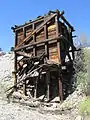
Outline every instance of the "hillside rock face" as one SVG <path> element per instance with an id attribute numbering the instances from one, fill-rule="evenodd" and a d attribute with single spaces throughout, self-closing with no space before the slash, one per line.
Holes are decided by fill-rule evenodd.
<path id="1" fill-rule="evenodd" d="M 5 95 L 5 90 L 11 86 L 12 86 L 13 83 L 12 72 L 14 69 L 14 54 L 12 53 L 7 53 L 7 54 L 0 56 L 0 120 L 21 120 L 19 119 L 26 120 L 51 120 L 49 119 L 54 120 L 68 120 L 66 119 L 70 120 L 69 117 L 70 116 L 64 115 L 66 116 L 62 115 L 57 115 L 50 113 L 44 114 L 43 112 L 43 114 L 40 112 L 38 111 L 43 111 L 39 109 L 41 108 L 38 108 L 34 109 L 34 110 L 29 107 L 23 106 L 19 104 L 13 103 L 12 102 L 8 103 L 6 98 Z"/>
<path id="2" fill-rule="evenodd" d="M 73 94 L 69 95 L 69 96 L 60 106 L 60 103 L 53 103 L 40 104 L 38 108 L 31 108 L 30 106 L 22 105 L 10 102 L 9 104 L 6 100 L 7 99 L 3 99 L 4 95 L 5 97 L 5 90 L 6 90 L 13 85 L 14 81 L 12 77 L 12 71 L 14 71 L 14 53 L 12 52 L 4 55 L 0 56 L 0 120 L 21 120 L 19 119 L 26 120 L 58 120 L 74 120 L 78 118 L 78 120 L 81 120 L 80 117 L 76 117 L 78 116 L 78 109 L 76 108 L 79 102 L 84 98 L 84 94 L 79 90 L 75 91 Z"/>
<path id="3" fill-rule="evenodd" d="M 3 80 L 1 81 L 6 81 L 11 79 L 11 77 L 12 79 L 11 74 L 14 68 L 14 63 L 13 65 L 14 61 L 14 54 L 13 53 L 9 53 L 7 54 L 6 54 L 0 57 L 0 81 Z"/>

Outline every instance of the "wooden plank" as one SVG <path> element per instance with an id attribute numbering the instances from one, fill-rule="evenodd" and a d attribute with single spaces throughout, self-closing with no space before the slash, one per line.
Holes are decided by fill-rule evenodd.
<path id="1" fill-rule="evenodd" d="M 36 56 L 36 46 L 37 45 L 33 46 L 33 56 Z M 33 36 L 33 41 L 36 42 L 36 33 L 34 33 Z M 33 30 L 35 30 L 35 24 L 33 22 Z"/>
<path id="2" fill-rule="evenodd" d="M 38 46 L 37 49 L 36 54 L 38 55 L 36 56 L 41 56 L 43 52 L 44 54 L 45 52 L 45 46 L 43 44 L 42 46 Z"/>
<path id="3" fill-rule="evenodd" d="M 23 44 L 24 42 L 29 40 L 30 38 L 31 40 L 32 35 L 36 33 L 37 32 L 38 32 L 43 28 L 46 23 L 56 16 L 56 14 L 53 14 L 53 15 L 49 17 L 46 21 L 39 26 L 32 32 L 31 31 L 30 35 L 25 38 L 21 43 L 16 46 L 16 48 L 17 48 Z"/>
<path id="4" fill-rule="evenodd" d="M 57 13 L 57 16 L 55 17 L 55 23 L 56 23 L 56 36 L 59 36 L 59 33 L 61 33 L 62 31 L 61 28 L 60 29 L 61 31 L 59 31 L 59 17 Z M 61 77 L 59 76 L 58 80 L 59 80 L 59 83 L 58 83 L 59 84 L 59 97 L 60 97 L 60 102 L 62 102 L 63 101 L 63 96 L 62 96 L 62 82 L 61 82 Z M 60 50 L 60 40 L 57 40 L 58 60 L 60 65 L 61 64 L 61 55 L 60 52 L 61 50 Z M 61 26 L 60 26 L 61 27 Z M 60 74 L 60 73 L 59 74 Z"/>
<path id="5" fill-rule="evenodd" d="M 41 33 L 37 35 L 36 40 L 37 41 L 41 41 L 45 40 L 45 36 L 43 31 L 43 34 Z M 51 38 L 56 36 L 56 28 L 55 30 L 49 31 L 48 32 L 48 38 Z"/>
<path id="6" fill-rule="evenodd" d="M 11 28 L 14 29 L 15 32 L 21 30 L 19 29 L 23 29 L 24 26 L 25 28 L 31 25 L 33 24 L 31 23 L 35 23 L 36 25 L 36 23 L 44 21 L 43 18 L 44 20 L 44 16 L 42 16 L 42 17 L 35 20 L 29 22 L 29 23 L 19 26 L 16 28 Z"/>
<path id="7" fill-rule="evenodd" d="M 60 76 L 58 79 L 59 79 L 59 93 L 60 101 L 62 104 L 63 100 L 63 96 L 62 85 L 62 84 Z"/>
<path id="8" fill-rule="evenodd" d="M 15 48 L 17 45 L 17 31 L 15 34 Z"/>
<path id="9" fill-rule="evenodd" d="M 36 34 L 34 32 L 33 37 L 33 41 L 36 42 Z M 35 29 L 35 24 L 33 22 L 33 32 Z"/>
<path id="10" fill-rule="evenodd" d="M 69 33 L 69 40 L 72 45 L 73 45 L 72 32 L 72 31 L 69 27 L 68 31 Z M 75 47 L 71 46 L 72 48 L 72 53 L 73 61 L 75 59 L 74 52 L 74 48 Z"/>
<path id="11" fill-rule="evenodd" d="M 29 53 L 22 52 L 18 51 L 20 52 L 16 52 L 17 54 L 22 56 L 31 58 L 31 55 L 27 54 Z"/>
<path id="12" fill-rule="evenodd" d="M 23 40 L 26 36 L 26 30 L 24 26 L 23 29 Z"/>
<path id="13" fill-rule="evenodd" d="M 73 47 L 74 50 L 76 50 L 75 46 L 65 37 L 62 35 L 59 37 L 63 40 L 64 40 L 69 43 L 70 46 Z"/>
<path id="14" fill-rule="evenodd" d="M 37 98 L 37 84 L 38 78 L 37 76 L 35 83 L 34 95 L 34 98 Z"/>
<path id="15" fill-rule="evenodd" d="M 56 30 L 56 35 L 58 38 L 59 34 L 59 17 L 57 13 L 57 16 L 55 18 Z M 61 59 L 60 50 L 60 40 L 57 40 L 57 45 L 58 55 L 58 59 L 59 63 L 61 63 Z"/>
<path id="16" fill-rule="evenodd" d="M 47 100 L 51 99 L 50 98 L 50 84 L 49 86 L 50 80 L 50 72 L 49 69 L 46 73 L 46 78 L 47 90 Z"/>
<path id="17" fill-rule="evenodd" d="M 46 42 L 45 45 L 45 54 L 47 57 L 45 58 L 49 58 L 49 53 L 48 42 Z M 47 24 L 45 24 L 44 29 L 44 38 L 47 39 L 48 39 L 48 35 Z"/>
<path id="18" fill-rule="evenodd" d="M 49 44 L 49 60 L 54 61 L 57 63 L 59 63 L 58 58 L 57 43 L 57 40 L 56 43 Z"/>
<path id="19" fill-rule="evenodd" d="M 26 81 L 27 80 L 23 81 L 23 94 L 26 95 Z M 24 72 L 24 74 L 25 74 L 25 73 Z"/>
<path id="20" fill-rule="evenodd" d="M 42 65 L 37 68 L 33 70 L 32 71 L 31 69 L 29 74 L 26 74 L 28 75 L 24 77 L 19 79 L 18 82 L 11 87 L 4 92 L 6 92 L 12 89 L 22 82 L 26 80 L 27 79 L 29 79 L 31 74 L 36 71 L 40 69 L 46 65 L 44 64 Z"/>
<path id="21" fill-rule="evenodd" d="M 32 44 L 25 45 L 18 48 L 13 49 L 16 51 L 18 51 L 22 49 L 36 45 L 44 43 L 51 41 L 60 39 L 60 37 L 55 37 L 53 38 L 48 39 L 41 41 L 32 43 Z"/>
<path id="22" fill-rule="evenodd" d="M 55 18 L 56 30 L 56 35 L 58 38 L 59 34 L 59 19 L 58 14 Z"/>
<path id="23" fill-rule="evenodd" d="M 61 16 L 61 18 L 72 30 L 73 32 L 74 30 L 74 29 L 71 25 L 66 19 L 64 16 Z"/>
<path id="24" fill-rule="evenodd" d="M 61 59 L 60 52 L 60 41 L 58 41 L 57 44 L 58 53 L 58 57 L 59 63 L 61 63 Z"/>

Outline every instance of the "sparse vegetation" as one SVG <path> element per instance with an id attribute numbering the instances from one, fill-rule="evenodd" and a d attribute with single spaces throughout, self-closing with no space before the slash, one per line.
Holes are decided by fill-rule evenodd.
<path id="1" fill-rule="evenodd" d="M 82 54 L 80 54 L 80 60 L 81 58 L 80 64 L 80 68 L 78 72 L 77 73 L 77 84 L 80 85 L 80 86 L 82 90 L 86 95 L 86 97 L 83 101 L 79 103 L 79 111 L 81 115 L 85 118 L 88 116 L 90 116 L 90 49 L 86 48 L 82 50 Z"/>
<path id="2" fill-rule="evenodd" d="M 81 103 L 80 101 L 79 108 L 80 114 L 85 117 L 90 115 L 90 96 L 88 97 L 86 97 Z"/>
<path id="3" fill-rule="evenodd" d="M 90 89 L 90 73 L 89 75 L 90 71 L 90 61 L 89 63 L 90 57 L 90 49 L 85 48 L 85 49 L 82 50 L 79 55 L 79 61 L 78 59 L 76 65 L 77 63 L 76 67 L 77 65 L 77 72 L 76 70 L 77 74 L 77 85 L 80 85 L 81 89 L 82 87 L 83 92 L 87 93 L 86 94 L 86 95 L 90 95 L 90 91 L 89 93 Z"/>

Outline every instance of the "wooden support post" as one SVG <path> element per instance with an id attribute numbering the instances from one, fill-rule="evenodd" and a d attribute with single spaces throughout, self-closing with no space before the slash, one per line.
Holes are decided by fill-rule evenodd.
<path id="1" fill-rule="evenodd" d="M 73 45 L 72 32 L 71 28 L 68 29 L 69 35 L 69 40 L 72 45 Z M 75 59 L 74 52 L 74 47 L 72 46 L 71 45 L 72 49 L 72 53 L 73 61 Z"/>
<path id="2" fill-rule="evenodd" d="M 59 17 L 57 13 L 57 16 L 55 18 L 56 30 L 56 37 L 60 36 L 59 35 Z"/>
<path id="3" fill-rule="evenodd" d="M 36 45 L 34 45 L 33 48 L 33 56 L 36 56 Z M 36 33 L 34 33 L 33 36 L 33 41 L 36 42 Z M 33 22 L 33 31 L 35 28 L 35 24 Z"/>
<path id="4" fill-rule="evenodd" d="M 34 94 L 34 98 L 37 98 L 37 87 L 38 77 L 36 77 L 35 85 Z"/>
<path id="5" fill-rule="evenodd" d="M 23 39 L 27 38 L 26 37 L 26 30 L 24 26 L 23 28 Z"/>
<path id="6" fill-rule="evenodd" d="M 60 33 L 59 28 L 59 18 L 57 13 L 57 16 L 55 18 L 56 30 L 56 37 L 60 36 L 59 35 L 59 31 Z M 60 49 L 60 40 L 61 39 L 57 40 L 57 44 L 58 54 L 58 58 L 60 64 L 61 62 Z"/>
<path id="7" fill-rule="evenodd" d="M 62 85 L 61 78 L 59 76 L 58 80 L 59 78 L 59 92 L 60 102 L 62 103 L 63 102 L 63 98 Z"/>
<path id="8" fill-rule="evenodd" d="M 41 69 L 38 71 L 39 75 L 34 79 L 36 80 L 35 83 L 34 96 L 34 98 L 37 98 L 37 92 L 38 82 L 40 78 L 40 75 L 42 71 L 42 69 Z"/>
<path id="9" fill-rule="evenodd" d="M 65 18 L 64 16 L 61 16 L 61 18 L 72 30 L 73 32 L 74 30 L 74 29 L 70 24 Z"/>
<path id="10" fill-rule="evenodd" d="M 26 95 L 26 80 L 24 80 L 23 83 L 23 94 Z"/>
<path id="11" fill-rule="evenodd" d="M 60 29 L 59 29 L 59 15 L 57 14 L 57 16 L 55 17 L 55 23 L 56 23 L 56 35 L 58 38 L 59 34 L 62 34 L 62 30 L 60 25 Z M 62 102 L 63 101 L 63 94 L 62 94 L 62 82 L 61 82 L 61 76 L 59 75 L 59 78 L 58 78 L 59 80 L 58 81 L 60 82 L 58 83 L 59 84 L 59 97 L 60 97 L 60 102 Z M 57 40 L 57 49 L 58 49 L 58 60 L 59 60 L 59 62 L 61 64 L 61 54 L 60 53 L 61 50 L 60 50 L 60 39 L 59 40 Z M 59 69 L 61 69 L 59 68 Z M 59 73 L 60 74 L 60 73 Z"/>
<path id="12" fill-rule="evenodd" d="M 45 54 L 49 60 L 49 53 L 48 42 L 46 42 L 45 45 Z M 45 24 L 44 29 L 44 33 L 45 39 L 48 39 L 48 35 L 47 24 Z"/>
<path id="13" fill-rule="evenodd" d="M 17 45 L 17 32 L 15 32 L 15 48 Z"/>
<path id="14" fill-rule="evenodd" d="M 47 89 L 47 100 L 49 100 L 50 96 L 50 84 L 49 86 L 50 82 L 50 72 L 49 69 L 46 73 L 46 77 Z"/>
<path id="15" fill-rule="evenodd" d="M 23 39 L 26 38 L 26 30 L 24 26 L 23 29 Z"/>
<path id="16" fill-rule="evenodd" d="M 60 41 L 57 41 L 57 45 L 58 53 L 58 59 L 60 64 L 61 64 L 61 60 L 60 51 Z"/>

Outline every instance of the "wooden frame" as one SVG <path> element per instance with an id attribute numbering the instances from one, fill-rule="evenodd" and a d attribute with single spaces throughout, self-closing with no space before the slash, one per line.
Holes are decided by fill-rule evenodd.
<path id="1" fill-rule="evenodd" d="M 34 21 L 30 21 L 29 23 L 19 26 L 12 27 L 12 28 L 15 33 L 15 47 L 14 51 L 15 55 L 15 73 L 17 73 L 19 74 L 17 70 L 18 66 L 17 64 L 18 60 L 17 61 L 18 56 L 22 56 L 25 58 L 31 58 L 32 55 L 33 57 L 33 59 L 38 57 L 37 54 L 39 52 L 40 52 L 39 46 L 40 47 L 44 46 L 45 56 L 46 61 L 48 60 L 52 60 L 52 55 L 55 54 L 57 55 L 53 57 L 56 57 L 54 61 L 57 65 L 56 58 L 58 62 L 58 64 L 62 65 L 62 48 L 61 41 L 64 41 L 67 45 L 65 46 L 69 46 L 65 48 L 64 49 L 65 54 L 64 56 L 68 55 L 69 57 L 70 62 L 71 60 L 71 58 L 69 54 L 69 48 L 70 46 L 72 48 L 71 53 L 72 51 L 73 61 L 74 59 L 74 52 L 75 48 L 73 44 L 72 33 L 74 30 L 74 29 L 70 24 L 65 18 L 63 15 L 64 13 L 64 11 L 60 12 L 58 10 L 54 11 L 48 11 L 50 12 L 46 15 L 42 17 L 38 18 Z M 47 87 L 47 95 L 48 101 L 50 96 L 49 93 L 49 86 L 50 76 L 50 72 L 49 69 L 46 75 Z M 62 86 L 61 77 L 59 77 L 59 83 L 58 81 L 59 87 L 59 93 L 60 99 L 62 102 L 63 97 L 62 96 Z M 26 93 L 26 83 L 24 80 L 23 85 L 23 89 L 25 95 Z M 17 90 L 17 79 L 18 81 L 17 75 L 15 75 L 15 90 Z M 23 30 L 23 35 L 21 35 L 22 33 L 19 32 L 19 30 Z M 29 32 L 27 31 L 27 27 L 28 27 L 31 26 L 29 30 Z M 37 80 L 36 82 L 35 89 L 37 89 Z M 60 17 L 64 22 L 63 24 L 60 20 Z M 34 94 L 35 98 L 37 93 L 36 91 L 38 90 L 35 90 L 35 96 Z M 21 39 L 19 44 L 18 42 L 19 38 Z M 68 37 L 64 36 L 64 34 L 67 34 Z M 66 29 L 67 33 L 64 33 Z M 37 27 L 36 24 L 39 24 Z M 53 48 L 52 45 L 55 45 Z M 27 50 L 28 48 L 28 52 L 26 52 Z M 55 42 L 56 44 L 56 45 L 54 44 Z M 28 33 L 28 35 L 26 34 Z M 51 49 L 50 47 L 51 45 Z M 51 58 L 50 56 L 51 54 Z M 24 64 L 23 62 L 22 64 Z M 39 51 L 38 50 L 39 48 Z M 33 52 L 30 52 L 31 51 Z"/>

